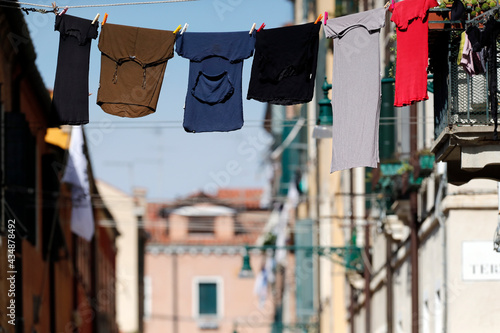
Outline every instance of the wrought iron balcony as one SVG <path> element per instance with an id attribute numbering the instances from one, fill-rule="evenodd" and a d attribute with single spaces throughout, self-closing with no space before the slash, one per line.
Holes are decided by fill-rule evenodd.
<path id="1" fill-rule="evenodd" d="M 490 103 L 488 87 L 488 69 L 482 74 L 470 75 L 456 62 L 459 54 L 460 34 L 461 30 L 450 30 L 448 37 L 448 76 L 441 76 L 446 82 L 439 82 L 440 76 L 435 71 L 434 75 L 435 123 L 435 140 L 432 150 L 436 157 L 436 161 L 448 162 L 449 182 L 459 185 L 467 182 L 475 178 L 486 178 L 500 180 L 500 151 L 500 141 L 494 140 L 494 122 Z M 430 50 L 438 48 L 437 44 L 443 36 L 443 31 L 429 30 Z M 497 54 L 497 68 L 500 68 L 500 59 Z M 448 91 L 442 89 L 446 86 Z M 486 67 L 492 65 L 486 63 Z M 436 85 L 442 88 L 436 89 Z M 497 41 L 497 50 L 499 45 Z"/>

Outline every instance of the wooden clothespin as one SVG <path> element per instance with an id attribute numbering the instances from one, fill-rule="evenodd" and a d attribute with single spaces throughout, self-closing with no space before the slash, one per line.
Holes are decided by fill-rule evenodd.
<path id="1" fill-rule="evenodd" d="M 390 5 L 390 1 L 387 1 L 385 5 L 384 4 L 384 8 L 386 8 Z"/>
<path id="2" fill-rule="evenodd" d="M 68 7 L 66 7 L 57 15 L 61 16 L 65 14 L 68 10 Z"/>
<path id="3" fill-rule="evenodd" d="M 103 26 L 106 22 L 108 17 L 108 15 L 106 12 L 103 18 L 102 24 Z"/>
<path id="4" fill-rule="evenodd" d="M 173 32 L 173 34 L 177 34 L 178 31 L 179 33 L 179 31 L 182 27 L 182 25 L 179 25 Z"/>
<path id="5" fill-rule="evenodd" d="M 98 12 L 97 14 L 93 20 L 91 24 L 94 25 L 96 21 L 97 21 L 100 16 L 100 15 Z"/>
<path id="6" fill-rule="evenodd" d="M 181 31 L 180 32 L 181 35 L 186 31 L 189 25 L 190 24 L 186 23 L 185 24 Z"/>
<path id="7" fill-rule="evenodd" d="M 257 31 L 258 32 L 260 32 L 263 28 L 264 30 L 265 25 L 266 27 L 265 23 L 262 23 L 262 24 Z"/>
<path id="8" fill-rule="evenodd" d="M 250 36 L 252 34 L 256 27 L 256 23 L 253 23 L 253 24 L 249 32 Z"/>
<path id="9" fill-rule="evenodd" d="M 52 6 L 54 14 L 57 15 L 58 13 L 58 8 L 56 4 L 56 2 L 52 2 Z"/>
<path id="10" fill-rule="evenodd" d="M 324 16 L 324 22 L 323 20 L 324 25 L 326 25 L 328 20 L 328 13 L 329 12 L 325 11 Z"/>
<path id="11" fill-rule="evenodd" d="M 316 24 L 321 21 L 322 17 L 323 19 L 323 14 L 319 14 L 319 15 L 315 21 L 314 24 Z"/>

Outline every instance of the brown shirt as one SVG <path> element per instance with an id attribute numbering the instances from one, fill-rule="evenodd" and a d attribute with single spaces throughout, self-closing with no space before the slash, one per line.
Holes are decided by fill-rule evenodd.
<path id="1" fill-rule="evenodd" d="M 171 31 L 167 31 L 133 27 L 106 23 L 102 28 L 98 46 L 101 52 L 101 65 L 100 84 L 96 103 L 106 112 L 117 116 L 134 118 L 142 117 L 155 112 L 162 83 L 168 59 L 173 58 L 174 52 L 175 34 Z"/>

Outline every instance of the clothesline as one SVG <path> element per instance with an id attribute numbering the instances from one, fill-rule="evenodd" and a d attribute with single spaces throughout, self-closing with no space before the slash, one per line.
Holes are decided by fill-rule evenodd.
<path id="1" fill-rule="evenodd" d="M 47 10 L 39 8 L 30 8 L 17 6 L 7 5 L 0 4 L 0 7 L 4 8 L 8 8 L 17 9 L 23 11 L 28 15 L 29 15 L 29 12 L 37 12 L 42 14 L 53 13 L 55 12 L 55 9 L 49 10 Z"/>
<path id="2" fill-rule="evenodd" d="M 199 1 L 197 0 L 164 0 L 162 1 L 156 1 L 134 2 L 125 3 L 107 4 L 101 4 L 81 5 L 77 5 L 65 6 L 65 8 L 82 8 L 103 7 L 120 6 L 135 5 L 139 5 L 162 4 L 169 3 Z M 15 4 L 27 5 L 31 6 L 47 8 L 54 8 L 50 5 L 45 5 L 33 3 L 22 2 L 6 0 L 0 0 L 0 2 Z"/>

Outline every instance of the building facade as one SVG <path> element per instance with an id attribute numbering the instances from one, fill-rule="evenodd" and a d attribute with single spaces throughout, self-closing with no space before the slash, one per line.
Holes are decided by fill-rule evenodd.
<path id="1" fill-rule="evenodd" d="M 51 101 L 51 97 L 42 80 L 35 64 L 36 56 L 22 12 L 17 8 L 1 7 L 0 12 L 0 32 L 2 44 L 0 55 L 1 142 L 0 155 L 1 168 L 0 279 L 0 332 L 93 332 L 117 332 L 115 317 L 114 283 L 116 250 L 114 246 L 117 234 L 113 228 L 102 228 L 96 223 L 94 236 L 89 243 L 73 234 L 70 229 L 72 201 L 69 185 L 59 183 L 65 166 L 65 157 L 68 153 L 69 131 L 47 128 L 47 119 Z M 94 220 L 110 219 L 110 214 L 106 207 L 95 205 L 99 200 L 89 162 L 88 175 L 93 205 Z M 88 153 L 84 144 L 84 152 L 88 161 Z"/>
<path id="2" fill-rule="evenodd" d="M 488 332 L 494 329 L 494 302 L 491 297 L 498 288 L 497 271 L 499 256 L 493 250 L 493 235 L 498 222 L 498 145 L 493 140 L 494 122 L 488 95 L 487 74 L 468 76 L 449 56 L 457 59 L 460 35 L 441 21 L 439 27 L 433 21 L 450 14 L 446 9 L 441 13 L 431 9 L 429 37 L 430 62 L 428 88 L 429 100 L 402 108 L 394 108 L 394 67 L 397 42 L 389 12 L 380 35 L 382 95 L 379 147 L 381 163 L 377 169 L 362 168 L 340 171 L 330 175 L 331 139 L 314 140 L 312 126 L 308 126 L 307 135 L 297 136 L 300 144 L 288 146 L 293 153 L 284 154 L 275 162 L 275 182 L 285 189 L 290 181 L 303 182 L 301 201 L 296 210 L 297 220 L 309 218 L 315 222 L 315 244 L 323 246 L 341 246 L 354 245 L 363 250 L 363 270 L 353 271 L 318 257 L 315 268 L 314 309 L 321 332 L 462 332 L 473 330 Z M 330 82 L 333 62 L 332 46 L 321 31 L 315 101 L 293 110 L 270 106 L 270 131 L 280 144 L 287 135 L 283 120 L 304 118 L 306 124 L 315 123 L 320 114 L 323 78 Z M 319 14 L 328 11 L 329 19 L 383 6 L 383 1 L 338 1 L 294 1 L 295 24 L 314 21 Z M 495 236 L 496 244 L 500 242 L 497 228 Z M 299 177 L 282 177 L 299 173 Z"/>
<path id="3" fill-rule="evenodd" d="M 144 293 L 144 332 L 200 332 L 206 330 L 217 332 L 269 332 L 273 322 L 274 310 L 274 301 L 271 293 L 266 297 L 258 296 L 254 293 L 255 279 L 239 277 L 242 266 L 242 259 L 248 252 L 253 272 L 252 277 L 257 276 L 264 260 L 261 252 L 245 251 L 245 245 L 255 244 L 261 229 L 267 221 L 268 213 L 258 208 L 259 198 L 245 199 L 245 191 L 232 192 L 224 190 L 220 196 L 212 197 L 200 193 L 167 205 L 153 204 L 149 206 L 145 222 L 147 238 L 145 258 Z M 267 288 L 260 290 L 267 294 Z"/>
<path id="4" fill-rule="evenodd" d="M 116 242 L 117 253 L 116 258 L 116 311 L 117 315 L 116 319 L 120 332 L 125 333 L 129 333 L 138 332 L 139 326 L 139 283 L 138 268 L 139 258 L 144 253 L 139 253 L 138 248 L 139 231 L 140 225 L 136 214 L 138 211 L 133 197 L 125 193 L 104 181 L 98 180 L 96 184 L 100 195 L 104 204 L 109 210 L 113 216 L 113 220 L 101 221 L 102 226 L 117 228 L 120 235 Z"/>

